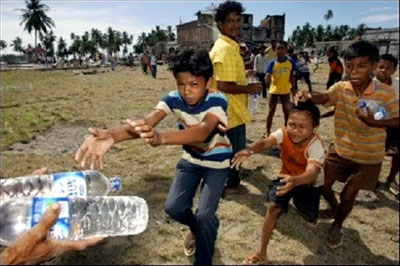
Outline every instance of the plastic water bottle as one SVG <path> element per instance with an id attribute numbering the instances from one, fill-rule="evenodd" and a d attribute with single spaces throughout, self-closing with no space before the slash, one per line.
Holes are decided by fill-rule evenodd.
<path id="1" fill-rule="evenodd" d="M 259 98 L 259 94 L 255 93 L 250 95 L 250 104 L 249 108 L 252 116 L 254 117 L 257 113 L 258 102 Z M 248 79 L 248 84 L 252 84 L 257 83 L 259 82 L 258 78 L 253 76 L 249 76 Z"/>
<path id="2" fill-rule="evenodd" d="M 105 196 L 111 191 L 115 191 L 121 189 L 121 180 L 117 177 L 109 179 L 100 172 L 93 170 L 88 170 L 84 171 L 79 171 L 55 173 L 46 175 L 33 175 L 22 177 L 3 179 L 0 180 L 0 196 L 1 202 L 19 198 L 31 198 L 36 196 L 47 197 L 51 196 L 55 197 L 80 196 Z"/>
<path id="3" fill-rule="evenodd" d="M 146 201 L 140 197 L 132 196 L 122 196 L 106 197 L 72 197 L 56 198 L 36 197 L 29 200 L 18 199 L 6 202 L 0 205 L 0 212 L 2 217 L 0 220 L 0 244 L 8 246 L 21 234 L 38 223 L 42 215 L 45 211 L 52 203 L 57 202 L 61 205 L 61 211 L 59 217 L 55 225 L 51 228 L 50 233 L 54 238 L 59 239 L 78 240 L 98 236 L 103 237 L 139 234 L 146 229 L 148 221 L 148 207 Z"/>
<path id="4" fill-rule="evenodd" d="M 360 100 L 358 104 L 362 111 L 364 115 L 368 115 L 368 111 L 367 108 L 372 112 L 375 120 L 380 120 L 386 117 L 387 113 L 386 110 L 375 101 L 371 100 Z"/>

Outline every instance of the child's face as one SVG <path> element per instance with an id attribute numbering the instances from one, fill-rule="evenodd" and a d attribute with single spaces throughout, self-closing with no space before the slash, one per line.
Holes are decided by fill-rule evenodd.
<path id="1" fill-rule="evenodd" d="M 287 124 L 287 129 L 288 135 L 292 142 L 296 144 L 301 145 L 309 139 L 312 134 L 314 130 L 314 128 L 311 114 L 307 111 L 300 111 L 296 112 L 290 113 Z"/>
<path id="2" fill-rule="evenodd" d="M 286 46 L 283 44 L 279 44 L 281 43 L 277 44 L 276 49 L 276 51 L 277 57 L 281 58 L 285 56 L 286 56 L 287 50 Z"/>
<path id="3" fill-rule="evenodd" d="M 349 78 L 349 80 L 352 85 L 354 89 L 366 88 L 368 85 L 370 81 L 370 74 L 373 72 L 374 68 L 374 64 L 373 64 L 368 56 L 360 56 L 354 58 L 350 60 L 345 60 L 345 71 Z"/>
<path id="4" fill-rule="evenodd" d="M 200 76 L 195 76 L 187 72 L 181 72 L 177 74 L 176 78 L 178 90 L 180 95 L 189 106 L 194 106 L 200 102 L 204 95 L 207 89 L 207 83 L 204 77 Z"/>
<path id="5" fill-rule="evenodd" d="M 386 82 L 389 80 L 390 80 L 391 75 L 393 75 L 394 74 L 396 70 L 393 63 L 391 61 L 385 60 L 380 60 L 378 63 L 376 68 L 374 72 L 375 75 L 380 81 L 385 83 Z"/>

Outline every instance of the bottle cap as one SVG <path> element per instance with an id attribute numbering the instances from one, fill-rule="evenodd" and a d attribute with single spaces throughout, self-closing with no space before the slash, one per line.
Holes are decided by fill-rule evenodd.
<path id="1" fill-rule="evenodd" d="M 377 120 L 382 120 L 383 119 L 385 115 L 384 112 L 380 111 L 376 112 L 374 115 L 374 119 Z"/>
<path id="2" fill-rule="evenodd" d="M 358 106 L 362 108 L 366 107 L 366 102 L 361 100 L 361 101 L 358 102 Z"/>
<path id="3" fill-rule="evenodd" d="M 121 189 L 122 185 L 122 183 L 119 177 L 115 177 L 110 179 L 111 186 L 111 190 L 113 191 L 117 191 Z"/>

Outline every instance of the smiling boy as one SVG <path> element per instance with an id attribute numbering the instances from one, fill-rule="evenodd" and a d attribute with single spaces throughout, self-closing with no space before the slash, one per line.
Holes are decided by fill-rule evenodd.
<path id="1" fill-rule="evenodd" d="M 229 167 L 232 150 L 230 142 L 225 133 L 228 121 L 226 116 L 227 102 L 226 97 L 221 93 L 208 90 L 208 83 L 213 74 L 212 64 L 207 51 L 203 50 L 183 50 L 173 61 L 171 68 L 177 83 L 177 90 L 171 92 L 164 96 L 152 112 L 142 120 L 135 121 L 127 120 L 128 125 L 122 128 L 107 130 L 91 130 L 93 136 L 85 141 L 76 154 L 76 159 L 84 167 L 86 159 L 91 158 L 91 168 L 93 168 L 96 160 L 100 160 L 100 166 L 106 151 L 116 142 L 141 137 L 152 146 L 165 145 L 183 145 L 183 155 L 176 167 L 176 172 L 165 203 L 165 211 L 174 219 L 190 228 L 190 232 L 184 242 L 184 251 L 187 256 L 195 255 L 194 264 L 211 265 L 219 222 L 215 214 L 224 189 Z M 169 114 L 173 114 L 177 117 L 179 130 L 160 132 L 153 128 Z M 192 210 L 193 198 L 200 185 L 200 193 L 198 207 L 194 214 Z"/>

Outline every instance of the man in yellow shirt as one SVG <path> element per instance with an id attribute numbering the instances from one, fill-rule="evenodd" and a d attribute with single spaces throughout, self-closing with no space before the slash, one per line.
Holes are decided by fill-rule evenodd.
<path id="1" fill-rule="evenodd" d="M 248 94 L 260 93 L 262 88 L 261 83 L 247 84 L 245 69 L 243 60 L 240 54 L 240 47 L 237 38 L 240 32 L 241 24 L 241 14 L 245 11 L 241 3 L 233 1 L 227 1 L 220 4 L 217 9 L 215 19 L 217 26 L 221 33 L 210 52 L 210 57 L 212 61 L 214 72 L 213 81 L 211 88 L 216 89 L 226 94 L 228 101 L 228 107 L 227 111 L 228 117 L 228 128 L 227 135 L 232 145 L 233 155 L 246 147 L 246 129 L 245 124 L 250 121 L 250 115 L 247 109 L 247 104 Z M 239 172 L 235 169 L 231 169 L 229 173 L 226 189 L 227 193 L 244 193 L 248 190 L 244 186 L 240 184 Z"/>

